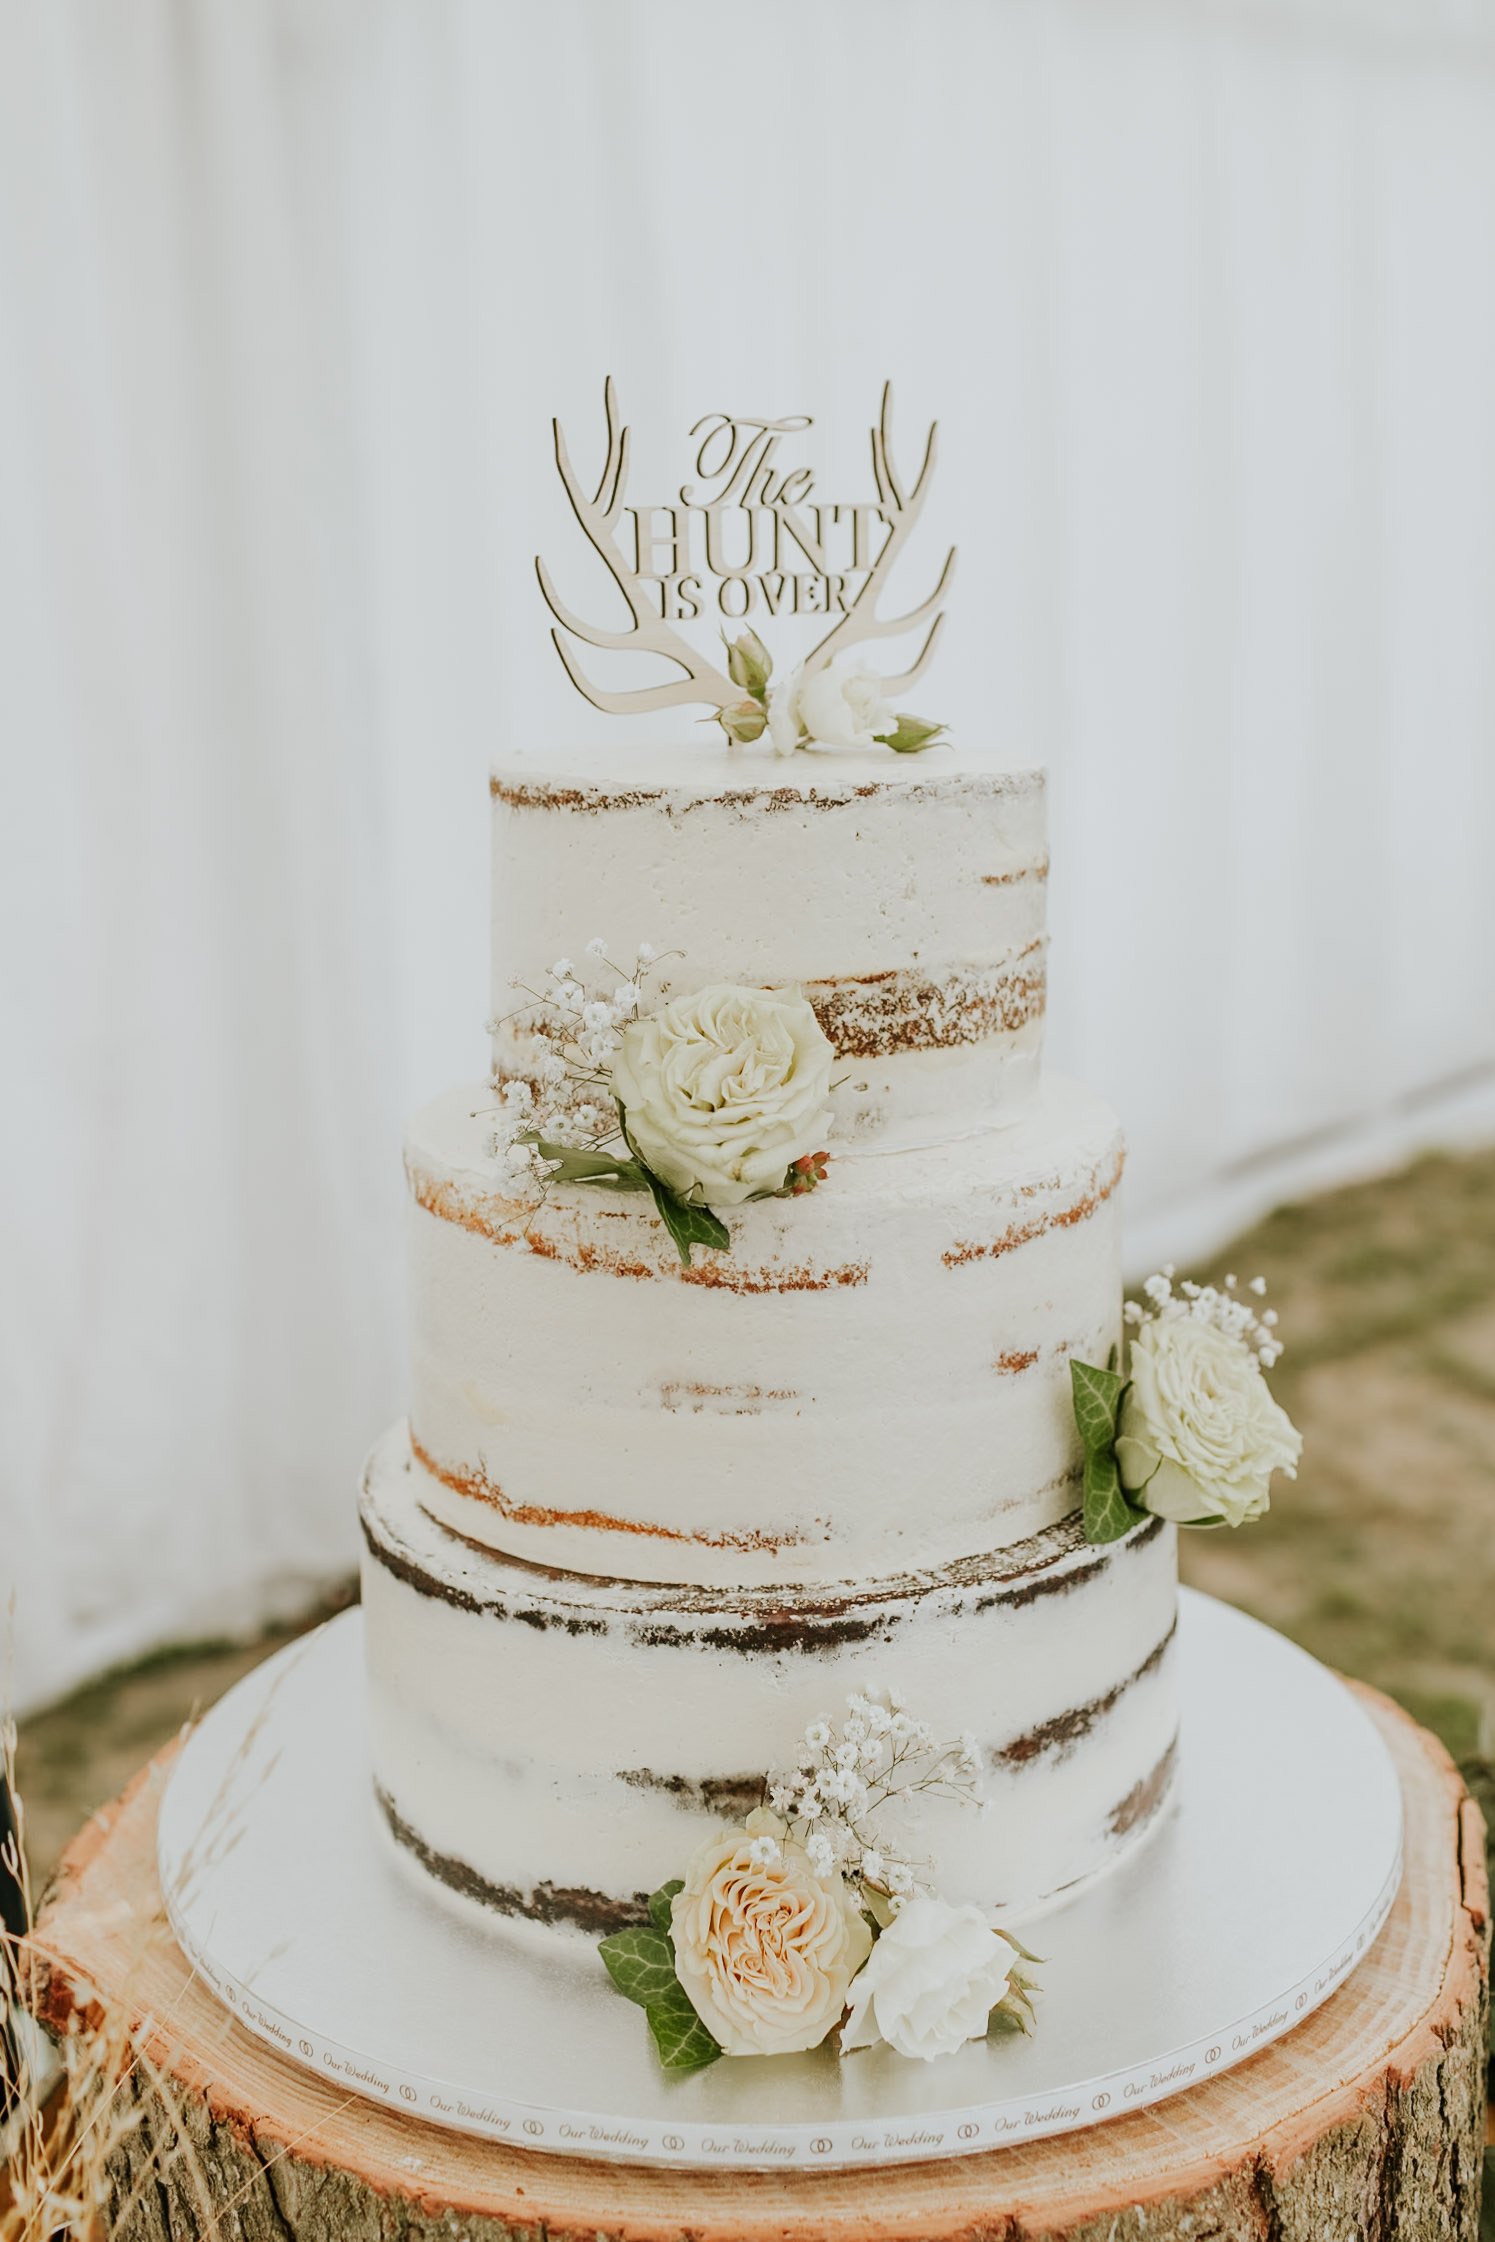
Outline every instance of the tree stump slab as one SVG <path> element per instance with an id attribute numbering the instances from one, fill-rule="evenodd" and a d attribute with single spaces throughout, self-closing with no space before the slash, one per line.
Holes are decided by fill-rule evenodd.
<path id="1" fill-rule="evenodd" d="M 180 2242 L 210 2234 L 235 2242 L 688 2242 L 1235 2242 L 1476 2242 L 1484 2129 L 1489 1930 L 1483 1823 L 1444 1749 L 1381 1695 L 1360 1689 L 1401 1773 L 1408 1825 L 1404 1886 L 1378 1942 L 1339 1992 L 1287 2037 L 1233 2070 L 1163 2104 L 1075 2133 L 937 2163 L 838 2173 L 681 2172 L 559 2158 L 454 2134 L 349 2095 L 249 2036 L 195 1978 L 165 1928 L 153 1840 L 167 1753 L 74 1841 L 39 1924 L 38 2011 L 59 2032 L 95 2004 L 123 2004 L 142 2024 L 142 2040 L 174 2107 L 135 2074 L 142 2122 L 118 2153 L 115 2232 L 122 2242 Z M 180 2146 L 157 2173 L 143 2169 L 175 2126 Z"/>

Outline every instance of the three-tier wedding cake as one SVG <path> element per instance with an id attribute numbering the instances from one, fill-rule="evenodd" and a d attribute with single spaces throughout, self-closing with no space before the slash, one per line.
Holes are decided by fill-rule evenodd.
<path id="1" fill-rule="evenodd" d="M 364 1470 L 362 1625 L 334 1626 L 275 1717 L 290 1749 L 276 1788 L 321 1868 L 296 1949 L 270 1940 L 288 1902 L 242 1866 L 226 1910 L 210 1877 L 181 1936 L 243 2017 L 309 2062 L 449 2124 L 538 2146 L 693 2163 L 878 2162 L 1012 2140 L 1150 2101 L 1256 2047 L 1333 1988 L 1390 1904 L 1398 1829 L 1391 1769 L 1345 1900 L 1283 1937 L 1299 1887 L 1339 1858 L 1340 1810 L 1305 1816 L 1259 1961 L 1236 1933 L 1264 1889 L 1257 1772 L 1286 1762 L 1308 1661 L 1178 1595 L 1176 1531 L 1259 1519 L 1301 1444 L 1265 1380 L 1281 1349 L 1263 1279 L 1202 1284 L 1160 1270 L 1122 1302 L 1117 1119 L 1088 1089 L 1043 1070 L 1048 865 L 1044 773 L 966 750 L 901 703 L 934 651 L 955 550 L 920 603 L 891 615 L 881 605 L 930 486 L 936 431 L 907 481 L 894 459 L 889 388 L 870 436 L 873 497 L 825 499 L 799 453 L 809 419 L 708 415 L 690 430 L 691 473 L 663 506 L 625 504 L 632 449 L 609 382 L 601 476 L 583 481 L 556 425 L 556 467 L 613 618 L 589 622 L 537 563 L 562 665 L 596 709 L 648 718 L 647 745 L 504 753 L 494 771 L 490 1073 L 418 1114 L 406 1138 L 414 1340 L 411 1408 Z M 904 2063 L 952 2059 L 944 2116 Z M 675 745 L 656 714 L 705 703 L 708 714 Z M 343 1652 L 361 1637 L 366 1675 L 350 1706 Z M 183 1762 L 214 1776 L 222 1721 Z M 685 2094 L 661 2079 L 744 2056 Z M 373 2015 L 359 1956 L 387 1953 Z M 368 1834 L 349 1823 L 344 1776 L 367 1802 Z M 177 1890 L 183 1855 L 163 1840 L 163 1878 Z"/>
<path id="2" fill-rule="evenodd" d="M 878 2042 L 924 2059 L 1034 2024 L 1037 1982 L 1015 1926 L 1116 1868 L 1161 1818 L 1173 1782 L 1178 1730 L 1176 1524 L 1238 1524 L 1266 1509 L 1271 1472 L 1295 1466 L 1299 1437 L 1267 1391 L 1276 1317 L 1238 1292 L 1156 1277 L 1123 1310 L 1119 1254 L 1120 1128 L 1091 1091 L 1042 1071 L 1048 865 L 1043 772 L 967 755 L 895 700 L 922 675 L 940 631 L 954 548 L 924 601 L 892 616 L 879 603 L 923 507 L 937 448 L 931 427 L 916 475 L 899 475 L 887 387 L 871 438 L 872 499 L 829 503 L 793 450 L 810 421 L 709 415 L 691 430 L 694 474 L 665 506 L 625 505 L 632 442 L 608 383 L 603 471 L 592 490 L 554 428 L 559 479 L 623 617 L 591 624 L 536 564 L 563 666 L 596 708 L 634 715 L 705 702 L 714 744 L 502 758 L 492 776 L 494 1039 L 489 1083 L 451 1091 L 415 1120 L 407 1144 L 415 1321 L 412 1415 L 377 1447 L 363 1481 L 364 1593 L 375 1792 L 386 1833 L 423 1886 L 588 1966 L 643 2009 L 666 2067 Z M 577 647 L 649 656 L 653 683 L 601 683 Z M 906 669 L 874 671 L 865 650 L 918 635 Z M 727 621 L 724 662 L 687 628 L 712 608 Z M 799 635 L 791 666 L 744 617 Z"/>

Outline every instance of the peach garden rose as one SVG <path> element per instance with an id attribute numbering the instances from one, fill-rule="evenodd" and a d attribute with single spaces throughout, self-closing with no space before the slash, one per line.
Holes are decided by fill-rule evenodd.
<path id="1" fill-rule="evenodd" d="M 671 1909 L 676 1973 L 691 2005 L 727 2055 L 772 2055 L 818 2047 L 842 2016 L 851 1985 L 872 1950 L 872 1930 L 841 1874 L 817 1875 L 805 1851 L 776 1816 L 760 1811 L 749 1817 L 745 1828 L 714 1837 L 698 1848 Z"/>

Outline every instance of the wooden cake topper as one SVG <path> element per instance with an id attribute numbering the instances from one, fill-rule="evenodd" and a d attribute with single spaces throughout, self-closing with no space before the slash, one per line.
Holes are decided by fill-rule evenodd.
<path id="1" fill-rule="evenodd" d="M 559 419 L 552 422 L 557 468 L 575 516 L 625 601 L 631 620 L 616 630 L 589 623 L 562 600 L 543 558 L 535 558 L 540 588 L 556 623 L 551 635 L 568 676 L 588 701 L 607 713 L 637 713 L 702 702 L 717 712 L 732 737 L 733 712 L 744 707 L 743 647 L 749 643 L 771 668 L 755 629 L 749 627 L 724 668 L 697 649 L 677 626 L 713 613 L 725 622 L 823 615 L 829 624 L 799 666 L 800 678 L 824 668 L 846 650 L 928 626 L 912 664 L 877 683 L 888 697 L 920 678 L 938 642 L 957 549 L 950 547 L 932 592 L 914 608 L 890 617 L 878 613 L 887 579 L 919 518 L 937 453 L 937 424 L 931 423 L 917 476 L 905 487 L 891 450 L 892 385 L 884 384 L 878 424 L 869 432 L 876 497 L 856 504 L 819 501 L 809 467 L 785 468 L 776 457 L 782 438 L 812 426 L 808 415 L 769 420 L 719 413 L 704 417 L 691 430 L 696 481 L 684 483 L 672 505 L 625 505 L 631 430 L 620 424 L 614 382 L 605 384 L 607 455 L 595 490 L 589 493 L 574 470 Z M 662 656 L 683 674 L 665 682 L 610 691 L 594 682 L 582 668 L 572 641 L 608 651 L 631 650 Z"/>

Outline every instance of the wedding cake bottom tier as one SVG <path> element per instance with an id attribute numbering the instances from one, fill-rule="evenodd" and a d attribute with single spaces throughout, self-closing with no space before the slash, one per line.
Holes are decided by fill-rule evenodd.
<path id="1" fill-rule="evenodd" d="M 947 1898 L 974 1902 L 1012 1922 L 1115 1865 L 1139 1840 L 1166 1800 L 1176 1747 L 1176 1550 L 1174 1530 L 1154 1519 L 1105 1549 L 1087 1546 L 1074 1519 L 987 1558 L 897 1580 L 794 1591 L 723 1591 L 612 1581 L 542 1569 L 462 1539 L 425 1507 L 427 1476 L 402 1425 L 375 1448 L 362 1488 L 363 1576 L 374 1786 L 390 1834 L 434 1882 L 507 1920 L 599 1935 L 641 1916 L 646 1894 L 682 1872 L 699 1841 L 763 1804 L 765 1774 L 794 1765 L 807 1724 L 840 1714 L 851 1691 L 892 1688 L 939 1738 L 975 1737 L 986 1806 L 922 1799 L 911 1845 Z"/>

